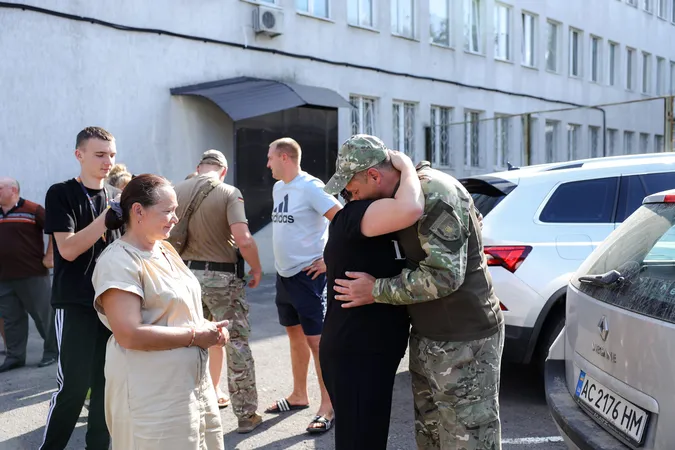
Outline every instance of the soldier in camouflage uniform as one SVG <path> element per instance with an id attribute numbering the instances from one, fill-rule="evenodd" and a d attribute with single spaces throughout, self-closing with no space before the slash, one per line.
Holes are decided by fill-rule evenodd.
<path id="1" fill-rule="evenodd" d="M 192 214 L 189 220 L 187 244 L 181 256 L 200 282 L 204 315 L 218 321 L 229 320 L 230 340 L 226 346 L 228 378 L 228 387 L 234 411 L 239 423 L 238 432 L 243 433 L 250 432 L 262 423 L 262 417 L 257 412 L 258 403 L 253 356 L 249 344 L 250 325 L 248 316 L 249 308 L 245 294 L 245 280 L 236 272 L 237 246 L 243 257 L 250 264 L 252 279 L 248 287 L 256 287 L 260 281 L 262 273 L 256 244 L 248 229 L 242 194 L 237 188 L 223 183 L 227 170 L 227 161 L 220 151 L 210 150 L 203 154 L 197 169 L 197 175 L 182 182 L 175 187 L 179 203 L 177 214 L 181 221 L 192 199 L 204 185 L 215 181 L 216 185 Z M 219 384 L 223 361 L 222 348 L 213 347 L 209 350 L 210 370 L 221 408 L 227 406 L 227 399 L 220 393 Z"/>
<path id="2" fill-rule="evenodd" d="M 419 449 L 493 450 L 501 448 L 501 433 L 498 402 L 500 367 L 504 338 L 503 316 L 493 289 L 483 250 L 480 217 L 471 196 L 454 177 L 431 168 L 426 160 L 417 166 L 425 201 L 424 215 L 417 224 L 398 233 L 399 242 L 409 265 L 398 277 L 377 280 L 368 274 L 349 273 L 350 280 L 336 280 L 336 299 L 348 302 L 347 307 L 355 307 L 374 302 L 408 306 L 412 327 L 410 339 L 410 367 L 414 400 L 416 440 Z M 401 175 L 392 167 L 385 144 L 375 136 L 355 135 L 342 145 L 338 155 L 335 174 L 326 186 L 326 191 L 332 194 L 340 193 L 355 200 L 392 197 Z M 378 176 L 373 177 L 369 169 L 376 169 Z M 367 172 L 369 176 L 354 176 Z"/>

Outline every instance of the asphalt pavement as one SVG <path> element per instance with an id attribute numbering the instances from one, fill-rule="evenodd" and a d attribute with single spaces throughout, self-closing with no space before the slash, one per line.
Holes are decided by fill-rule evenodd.
<path id="1" fill-rule="evenodd" d="M 36 367 L 41 357 L 41 340 L 35 328 L 31 326 L 27 367 L 0 374 L 0 450 L 36 450 L 41 442 L 50 398 L 55 391 L 56 365 L 41 369 Z M 502 370 L 501 408 L 503 449 L 509 450 L 561 450 L 566 448 L 558 434 L 547 409 L 540 377 L 529 368 L 517 365 L 505 365 Z M 248 291 L 252 328 L 251 344 L 255 360 L 261 412 L 272 401 L 290 394 L 292 384 L 288 343 L 284 330 L 278 323 L 274 301 L 274 278 L 267 275 L 257 289 Z M 237 421 L 230 408 L 222 410 L 226 449 L 249 450 L 313 449 L 330 450 L 334 449 L 332 432 L 319 436 L 310 436 L 304 431 L 318 406 L 318 388 L 313 366 L 310 370 L 310 390 L 312 408 L 282 415 L 263 414 L 264 424 L 250 434 L 241 435 L 236 432 Z M 388 450 L 415 449 L 413 430 L 412 397 L 406 355 L 399 368 L 395 386 Z M 87 411 L 85 407 L 67 449 L 83 449 Z M 222 387 L 227 388 L 223 379 Z"/>

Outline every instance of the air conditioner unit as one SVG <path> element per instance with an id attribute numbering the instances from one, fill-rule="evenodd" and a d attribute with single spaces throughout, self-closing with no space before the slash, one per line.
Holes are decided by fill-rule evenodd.
<path id="1" fill-rule="evenodd" d="M 284 19 L 283 11 L 273 8 L 262 6 L 257 6 L 253 11 L 253 27 L 256 33 L 261 34 L 265 34 L 271 37 L 277 36 L 283 33 Z"/>

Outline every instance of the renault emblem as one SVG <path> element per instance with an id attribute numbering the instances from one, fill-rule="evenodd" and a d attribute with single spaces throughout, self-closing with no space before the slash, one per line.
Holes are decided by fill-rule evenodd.
<path id="1" fill-rule="evenodd" d="M 601 337 L 603 341 L 606 341 L 608 336 L 609 330 L 608 322 L 606 318 L 606 316 L 603 316 L 599 322 L 598 325 L 599 332 Z"/>

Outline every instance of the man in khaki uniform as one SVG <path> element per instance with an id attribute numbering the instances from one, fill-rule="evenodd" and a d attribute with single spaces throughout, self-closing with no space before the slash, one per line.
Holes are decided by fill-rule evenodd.
<path id="1" fill-rule="evenodd" d="M 223 154 L 215 149 L 204 152 L 197 168 L 197 175 L 178 184 L 175 188 L 178 199 L 177 216 L 182 219 L 192 199 L 204 185 L 216 179 L 221 181 L 207 196 L 189 219 L 187 244 L 181 256 L 200 282 L 205 316 L 212 315 L 214 320 L 230 320 L 230 340 L 226 347 L 229 391 L 232 401 L 234 412 L 238 419 L 240 433 L 250 432 L 263 422 L 257 411 L 258 402 L 253 359 L 249 344 L 250 325 L 248 315 L 249 308 L 245 296 L 245 281 L 236 275 L 237 247 L 251 268 L 249 287 L 254 288 L 259 284 L 262 273 L 257 246 L 249 231 L 242 194 L 238 189 L 223 182 L 227 172 L 227 161 Z M 211 347 L 209 351 L 211 374 L 221 407 L 227 406 L 227 399 L 220 390 L 219 385 L 223 361 L 223 348 Z"/>

